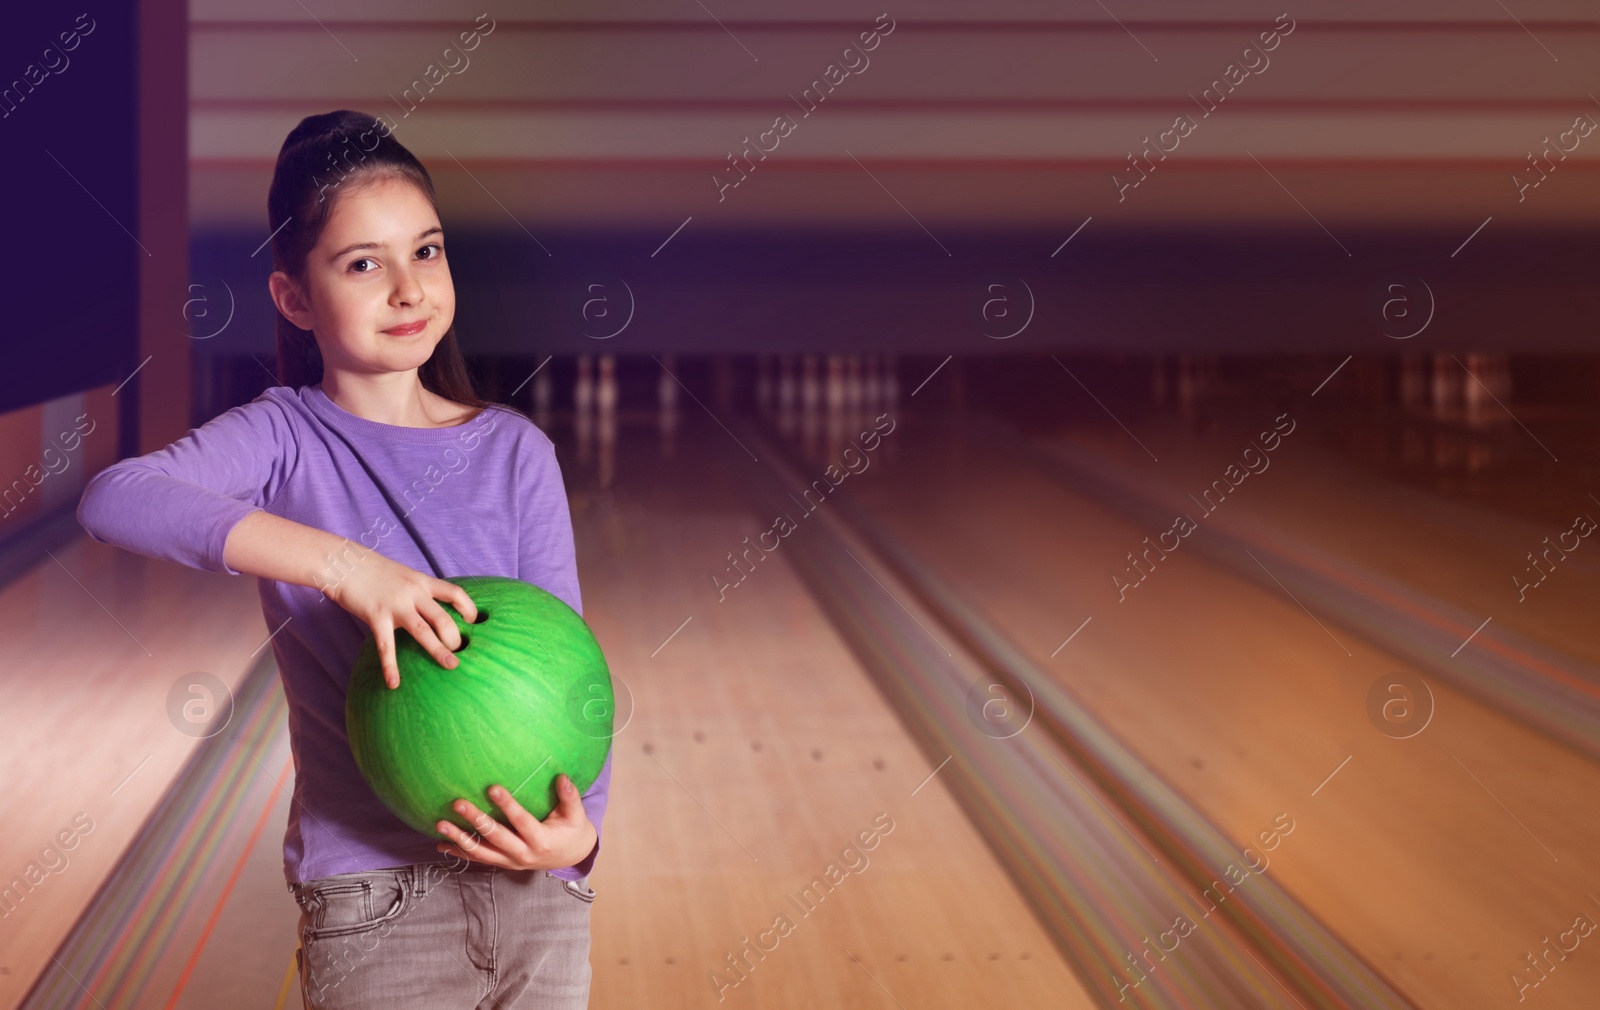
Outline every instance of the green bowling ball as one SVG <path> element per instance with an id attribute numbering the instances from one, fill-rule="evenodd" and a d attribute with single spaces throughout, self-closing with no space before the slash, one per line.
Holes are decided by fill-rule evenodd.
<path id="1" fill-rule="evenodd" d="M 535 817 L 542 820 L 557 806 L 556 775 L 566 773 L 581 793 L 590 788 L 601 771 L 610 748 L 615 704 L 610 673 L 601 649 L 583 618 L 562 600 L 529 582 L 497 576 L 463 576 L 446 579 L 464 589 L 479 609 L 479 622 L 468 625 L 450 603 L 439 601 L 463 635 L 456 669 L 445 669 L 402 628 L 395 631 L 399 687 L 391 689 L 384 682 L 374 637 L 370 634 L 350 676 L 346 705 L 346 726 L 356 765 L 377 796 L 401 821 L 432 838 L 445 838 L 434 826 L 443 819 L 470 831 L 475 828 L 451 807 L 461 797 L 504 824 L 508 818 L 486 794 L 491 785 L 500 784 Z"/>

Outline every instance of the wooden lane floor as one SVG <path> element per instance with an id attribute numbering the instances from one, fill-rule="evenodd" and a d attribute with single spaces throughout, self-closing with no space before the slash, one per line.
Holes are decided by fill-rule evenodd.
<path id="1" fill-rule="evenodd" d="M 667 460 L 622 438 L 611 493 L 597 494 L 584 467 L 568 467 L 586 612 L 633 709 L 619 707 L 614 796 L 594 885 L 593 1006 L 892 1007 L 902 1005 L 1087 1007 L 1091 1005 L 1014 888 L 889 708 L 779 555 L 721 600 L 711 575 L 727 579 L 728 555 L 768 526 L 747 514 L 715 455 L 742 449 L 706 421 L 705 431 Z M 829 866 L 860 866 L 807 915 L 790 900 Z M 770 950 L 740 982 L 727 957 L 764 929 Z M 894 825 L 871 852 L 841 853 L 881 816 Z M 770 932 L 779 915 L 793 923 L 786 938 Z"/>
<path id="2" fill-rule="evenodd" d="M 664 460 L 654 438 L 619 441 L 610 490 L 598 492 L 594 469 L 560 450 L 572 504 L 586 616 L 605 650 L 622 697 L 611 803 L 594 887 L 591 1006 L 883 1007 L 944 1004 L 1085 1008 L 1091 1003 L 1005 873 L 795 577 L 782 565 L 767 565 L 737 600 L 720 601 L 710 579 L 743 538 L 759 531 L 713 454 L 739 450 L 710 422 Z M 128 848 L 151 840 L 147 821 L 196 747 L 169 722 L 164 704 L 177 669 L 238 668 L 227 687 L 238 689 L 250 652 L 266 639 L 251 579 L 232 579 L 154 562 L 81 539 L 58 555 L 120 622 L 159 659 L 132 662 L 122 633 L 73 637 L 69 628 L 104 611 L 50 562 L 7 590 L 35 595 L 18 606 L 14 640 L 56 635 L 82 653 L 60 673 L 7 678 L 8 711 L 31 715 L 13 766 L 26 768 L 20 826 L 11 834 L 15 867 L 34 857 L 19 843 L 53 828 L 98 788 L 109 793 L 138 763 L 131 759 L 106 771 L 105 755 L 158 754 L 94 812 L 98 831 L 77 848 L 71 868 L 25 902 L 27 932 L 0 921 L 15 1006 L 36 976 L 54 971 L 53 953 Z M 136 930 L 114 955 L 132 967 L 92 986 L 84 1005 L 297 1008 L 302 1004 L 292 973 L 297 913 L 282 884 L 281 845 L 292 778 L 282 717 L 275 732 L 257 739 L 268 767 L 235 788 L 241 798 L 204 860 L 185 865 L 197 884 L 167 918 L 159 948 Z M 253 693 L 252 711 L 272 713 L 282 694 L 274 682 Z M 64 762 L 55 779 L 41 763 Z"/>
<path id="3" fill-rule="evenodd" d="M 1480 609 L 1494 601 L 1463 605 L 1459 587 L 1493 563 L 1495 551 L 1460 549 L 1443 593 L 1432 590 L 1440 576 L 1427 561 L 1425 542 L 1375 564 L 1340 545 L 1369 540 L 1368 526 L 1379 525 L 1388 540 L 1422 539 L 1436 519 L 1492 548 L 1533 538 L 1496 515 L 1438 500 L 1438 495 L 1415 496 L 1387 481 L 1375 487 L 1358 475 L 1345 475 L 1345 482 L 1359 489 L 1342 494 L 1326 485 L 1316 507 L 1324 521 L 1313 538 L 1284 535 L 1280 513 L 1225 509 L 1248 474 L 1237 462 L 1220 467 L 1224 477 L 1202 487 L 1202 498 L 1148 472 L 1157 463 L 1135 466 L 1054 441 L 1021 442 L 1032 464 L 1126 517 L 1160 532 L 1141 541 L 1138 554 L 1125 552 L 1120 574 L 1113 568 L 1111 579 L 1120 599 L 1135 592 L 1168 551 L 1188 543 L 1187 553 L 1293 597 L 1302 607 L 1358 631 L 1373 644 L 1590 756 L 1600 761 L 1600 667 L 1525 630 L 1540 618 L 1533 609 L 1500 610 Z M 1580 555 L 1562 560 L 1568 592 L 1594 583 L 1595 569 Z M 1341 508 L 1341 498 L 1376 498 L 1387 490 L 1395 499 L 1385 514 L 1362 521 L 1358 507 Z M 1009 447 L 1019 442 L 1011 430 L 975 417 L 968 423 L 994 444 Z M 1264 471 L 1264 451 L 1245 450 L 1239 460 Z M 1213 455 L 1216 447 L 1192 439 L 1184 446 L 1198 456 Z M 1580 516 L 1583 531 L 1594 533 L 1593 520 Z M 1573 532 L 1567 550 L 1581 546 L 1580 534 Z M 1270 431 L 1258 437 L 1270 445 L 1279 437 Z M 1299 462 L 1316 451 L 1313 441 L 1299 457 Z M 1203 518 L 1204 533 L 1190 537 Z M 1181 471 L 1187 458 L 1167 470 Z"/>
<path id="4" fill-rule="evenodd" d="M 269 633 L 262 618 L 254 580 L 222 576 L 158 562 L 90 541 L 81 532 L 0 590 L 0 632 L 7 643 L 0 685 L 0 708 L 7 728 L 0 736 L 0 767 L 5 767 L 8 829 L 0 838 L 0 887 L 7 889 L 0 919 L 0 1008 L 16 1008 L 36 979 L 60 970 L 51 957 L 142 830 L 181 770 L 202 744 L 223 702 L 251 669 Z M 277 924 L 267 984 L 275 989 L 293 942 L 295 910 L 291 903 L 263 907 L 256 918 Z M 203 922 L 217 902 L 215 893 L 196 895 L 194 912 Z M 284 813 L 276 818 L 267 847 L 280 851 Z M 246 837 L 259 808 L 240 815 Z M 282 897 L 281 859 L 269 861 Z M 238 834 L 228 824 L 218 837 Z"/>
<path id="5" fill-rule="evenodd" d="M 897 434 L 899 453 L 850 478 L 847 493 L 881 520 L 1094 711 L 1107 725 L 1243 847 L 1285 818 L 1293 824 L 1262 868 L 1423 1008 L 1489 1007 L 1524 996 L 1548 1007 L 1587 1007 L 1600 984 L 1600 957 L 1584 958 L 1574 920 L 1600 922 L 1600 815 L 1584 799 L 1600 788 L 1600 767 L 1445 685 L 1435 683 L 1436 712 L 1425 730 L 1409 740 L 1391 739 L 1368 717 L 1367 696 L 1374 682 L 1406 667 L 1338 626 L 1324 627 L 1283 594 L 1273 594 L 1176 551 L 1122 604 L 1109 579 L 1115 561 L 1153 531 L 1123 519 L 950 425 L 910 419 Z M 1445 572 L 1460 560 L 1448 555 L 1433 559 Z"/>
<path id="6" fill-rule="evenodd" d="M 1140 438 L 1162 457 L 1156 463 L 1120 429 L 1109 426 L 1077 429 L 1042 439 L 1090 452 L 1158 491 L 1174 513 L 1186 509 L 1205 525 L 1268 526 L 1301 543 L 1337 554 L 1362 567 L 1418 587 L 1430 595 L 1514 629 L 1588 663 L 1600 666 L 1600 636 L 1594 633 L 1592 614 L 1600 601 L 1600 552 L 1591 539 L 1572 530 L 1580 516 L 1600 521 L 1600 508 L 1578 473 L 1566 473 L 1556 464 L 1543 474 L 1506 473 L 1504 478 L 1543 520 L 1504 515 L 1372 475 L 1346 450 L 1332 448 L 1322 434 L 1329 425 L 1346 426 L 1346 416 L 1307 408 L 1292 411 L 1296 428 L 1270 453 L 1260 451 L 1259 432 L 1272 430 L 1272 411 L 1261 409 L 1252 417 L 1237 409 L 1204 435 L 1164 416 L 1139 421 Z M 1214 515 L 1205 515 L 1186 495 L 1201 495 L 1233 463 L 1252 445 L 1258 446 L 1250 458 L 1263 471 L 1240 478 L 1236 489 L 1221 497 Z"/>

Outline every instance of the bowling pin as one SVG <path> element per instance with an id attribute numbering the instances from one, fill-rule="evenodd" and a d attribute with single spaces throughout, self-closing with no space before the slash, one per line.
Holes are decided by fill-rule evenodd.
<path id="1" fill-rule="evenodd" d="M 780 433 L 792 439 L 798 418 L 796 408 L 798 393 L 794 355 L 781 355 L 779 361 L 779 375 L 777 385 L 778 415 L 778 425 Z"/>
<path id="2" fill-rule="evenodd" d="M 600 469 L 599 486 L 601 491 L 609 491 L 614 477 L 615 447 L 617 434 L 617 406 L 618 392 L 615 371 L 615 355 L 607 353 L 599 358 L 599 377 L 596 394 L 596 403 L 598 414 L 598 440 Z"/>
<path id="3" fill-rule="evenodd" d="M 859 432 L 867 417 L 866 370 L 867 355 L 855 354 L 852 358 L 850 401 L 851 400 L 851 416 L 847 425 L 847 437 L 852 437 Z"/>
<path id="4" fill-rule="evenodd" d="M 826 359 L 827 371 L 825 392 L 826 396 L 826 456 L 830 459 L 835 458 L 842 447 L 846 411 L 845 356 L 838 354 L 829 354 Z"/>
<path id="5" fill-rule="evenodd" d="M 579 355 L 577 359 L 577 373 L 574 391 L 574 401 L 575 411 L 581 413 L 587 412 L 591 408 L 594 398 L 593 360 L 591 355 Z"/>
<path id="6" fill-rule="evenodd" d="M 796 360 L 794 355 L 782 355 L 779 360 L 778 401 L 780 408 L 794 406 L 798 399 L 798 382 L 795 368 Z"/>
<path id="7" fill-rule="evenodd" d="M 551 411 L 553 385 L 552 381 L 553 363 L 552 359 L 547 357 L 533 376 L 534 421 L 541 430 L 548 430 L 552 422 Z"/>
<path id="8" fill-rule="evenodd" d="M 869 417 L 877 413 L 881 395 L 880 362 L 880 354 L 868 354 L 865 358 L 862 394 L 862 409 L 864 414 Z"/>
<path id="9" fill-rule="evenodd" d="M 829 413 L 836 413 L 841 409 L 844 398 L 843 365 L 841 354 L 828 354 L 826 358 L 825 402 Z"/>
<path id="10" fill-rule="evenodd" d="M 593 431 L 592 408 L 594 397 L 593 363 L 591 355 L 580 355 L 577 360 L 577 376 L 574 391 L 574 422 L 577 440 L 577 457 L 580 462 L 588 462 Z"/>
<path id="11" fill-rule="evenodd" d="M 618 402 L 618 388 L 616 376 L 615 354 L 604 354 L 599 357 L 599 369 L 595 392 L 595 401 L 598 411 L 615 413 Z"/>
<path id="12" fill-rule="evenodd" d="M 664 353 L 661 357 L 663 367 L 658 376 L 657 384 L 658 404 L 658 424 L 662 457 L 671 459 L 674 455 L 676 431 L 679 425 L 678 399 L 679 385 L 670 372 L 676 372 L 676 356 Z"/>
<path id="13" fill-rule="evenodd" d="M 1436 352 L 1432 357 L 1431 405 L 1433 417 L 1442 421 L 1456 419 L 1463 387 L 1461 381 L 1467 378 L 1464 372 L 1450 354 Z"/>
<path id="14" fill-rule="evenodd" d="M 1476 352 L 1467 352 L 1463 357 L 1467 373 L 1462 389 L 1466 423 L 1474 428 L 1481 427 L 1487 420 L 1492 403 L 1488 384 L 1494 378 L 1486 373 L 1488 355 Z"/>
<path id="15" fill-rule="evenodd" d="M 849 358 L 849 366 L 847 372 L 847 393 L 848 415 L 846 428 L 853 431 L 861 420 L 865 406 L 863 364 L 863 355 L 853 353 Z"/>
<path id="16" fill-rule="evenodd" d="M 763 417 L 770 416 L 772 410 L 773 390 L 772 367 L 772 360 L 770 355 L 760 354 L 757 360 L 757 398 L 758 414 Z"/>
<path id="17" fill-rule="evenodd" d="M 802 436 L 802 453 L 809 458 L 816 454 L 816 439 L 821 430 L 821 403 L 822 389 L 818 371 L 818 357 L 814 353 L 803 356 L 801 432 Z"/>

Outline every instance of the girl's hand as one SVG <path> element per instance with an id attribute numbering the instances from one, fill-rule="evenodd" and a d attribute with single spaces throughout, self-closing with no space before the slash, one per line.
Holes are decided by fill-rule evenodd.
<path id="1" fill-rule="evenodd" d="M 462 647 L 461 634 L 451 617 L 436 600 L 447 600 L 467 623 L 476 623 L 478 614 L 475 604 L 459 585 L 427 575 L 373 551 L 350 545 L 361 555 L 352 568 L 338 583 L 324 590 L 329 597 L 372 628 L 386 686 L 398 688 L 399 676 L 396 658 L 395 629 L 403 628 L 446 670 L 460 665 L 453 653 Z"/>
<path id="2" fill-rule="evenodd" d="M 436 845 L 438 851 L 514 870 L 545 870 L 569 867 L 586 858 L 598 843 L 598 832 L 587 817 L 577 787 L 564 773 L 558 776 L 558 805 L 543 822 L 536 819 L 499 785 L 490 788 L 490 797 L 512 822 L 510 828 L 500 824 L 466 799 L 460 799 L 454 804 L 456 812 L 464 816 L 476 826 L 477 833 L 468 834 L 449 821 L 439 820 L 437 829 L 455 842 Z"/>

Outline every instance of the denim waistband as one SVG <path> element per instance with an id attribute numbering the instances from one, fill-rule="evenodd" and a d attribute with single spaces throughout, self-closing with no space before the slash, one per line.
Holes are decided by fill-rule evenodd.
<path id="1" fill-rule="evenodd" d="M 421 890 L 430 871 L 438 879 L 440 871 L 446 874 L 466 873 L 479 874 L 489 874 L 505 872 L 505 868 L 479 861 L 471 861 L 463 866 L 451 861 L 442 860 L 334 874 L 301 882 L 286 881 L 286 889 L 292 893 L 298 888 L 304 888 L 316 883 L 383 873 L 391 873 L 408 883 L 416 890 Z M 586 877 L 573 881 L 558 877 L 551 870 L 540 871 L 570 887 L 586 888 Z"/>

